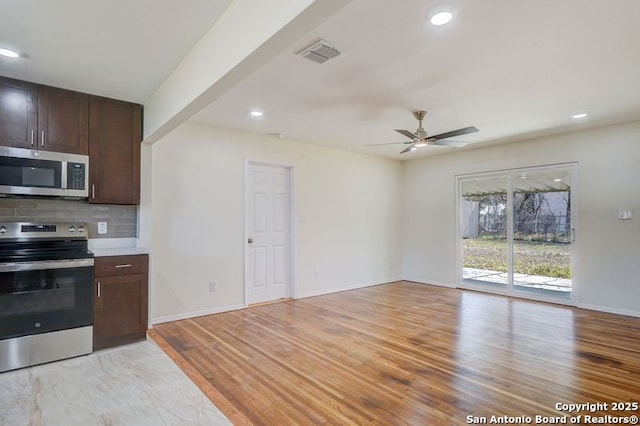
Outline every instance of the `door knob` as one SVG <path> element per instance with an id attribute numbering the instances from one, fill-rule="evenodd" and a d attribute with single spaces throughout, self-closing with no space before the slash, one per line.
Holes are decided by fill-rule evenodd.
<path id="1" fill-rule="evenodd" d="M 253 238 L 248 238 L 248 242 L 249 244 L 253 243 Z"/>

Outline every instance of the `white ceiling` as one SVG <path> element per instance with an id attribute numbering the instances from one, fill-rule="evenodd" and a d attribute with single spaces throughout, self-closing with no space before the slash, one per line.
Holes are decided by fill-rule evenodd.
<path id="1" fill-rule="evenodd" d="M 416 130 L 417 124 L 410 111 L 426 108 L 425 128 L 431 135 L 472 125 L 479 128 L 480 132 L 454 139 L 475 144 L 494 143 L 526 138 L 540 132 L 550 133 L 631 120 L 640 118 L 640 0 L 447 0 L 457 11 L 451 24 L 438 28 L 424 22 L 425 15 L 443 1 L 419 0 L 354 0 L 330 19 L 292 43 L 291 47 L 195 116 L 193 120 L 213 125 L 263 133 L 281 133 L 283 137 L 396 158 L 411 158 L 432 153 L 449 152 L 457 148 L 427 147 L 409 154 L 397 155 L 405 146 L 362 147 L 366 144 L 405 141 L 394 129 Z M 293 54 L 318 37 L 334 44 L 343 54 L 320 66 Z M 246 113 L 252 108 L 262 109 L 266 114 L 259 120 L 251 120 Z M 589 118 L 577 124 L 570 116 L 583 110 L 591 113 Z"/>
<path id="2" fill-rule="evenodd" d="M 444 27 L 432 27 L 423 17 L 442 0 L 353 0 L 335 15 L 299 39 L 290 41 L 290 47 L 197 113 L 192 120 L 217 126 L 265 134 L 278 132 L 285 138 L 402 159 L 452 151 L 456 148 L 428 147 L 400 156 L 403 146 L 362 147 L 366 144 L 405 141 L 393 128 L 414 130 L 418 125 L 410 112 L 423 108 L 429 111 L 424 126 L 431 135 L 474 124 L 481 131 L 454 139 L 470 143 L 467 148 L 524 139 L 533 136 L 640 119 L 640 0 L 444 0 L 456 10 L 454 20 Z M 14 47 L 28 56 L 15 62 L 0 59 L 0 74 L 40 83 L 144 103 L 221 14 L 232 0 L 0 0 L 0 47 Z M 326 39 L 343 52 L 340 56 L 320 66 L 293 53 L 318 38 Z M 252 108 L 262 109 L 266 115 L 256 120 L 247 115 Z M 590 112 L 588 118 L 577 122 L 569 116 L 582 111 Z"/>
<path id="3" fill-rule="evenodd" d="M 0 47 L 15 49 L 25 57 L 15 61 L 0 57 L 0 75 L 140 103 L 144 103 L 233 0 L 0 0 Z"/>

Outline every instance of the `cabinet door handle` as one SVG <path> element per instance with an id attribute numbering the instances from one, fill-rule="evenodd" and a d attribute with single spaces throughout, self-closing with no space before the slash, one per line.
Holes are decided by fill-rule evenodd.
<path id="1" fill-rule="evenodd" d="M 92 184 L 92 198 L 95 199 L 95 184 Z"/>
<path id="2" fill-rule="evenodd" d="M 101 284 L 99 281 L 97 284 L 97 297 L 100 298 L 101 298 Z"/>
<path id="3" fill-rule="evenodd" d="M 131 264 L 118 264 L 120 265 L 115 265 L 115 268 L 128 268 L 132 266 Z"/>
<path id="4" fill-rule="evenodd" d="M 45 132 L 43 131 L 41 131 L 41 147 L 44 147 L 45 145 Z"/>
<path id="5" fill-rule="evenodd" d="M 31 132 L 31 146 L 34 146 L 34 142 L 35 130 L 32 129 Z"/>

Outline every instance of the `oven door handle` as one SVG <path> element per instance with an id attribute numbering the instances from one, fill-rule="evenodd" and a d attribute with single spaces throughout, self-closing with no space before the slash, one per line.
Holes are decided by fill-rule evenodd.
<path id="1" fill-rule="evenodd" d="M 62 269 L 86 267 L 91 267 L 94 265 L 94 261 L 93 257 L 88 259 L 57 260 L 44 261 L 0 263 L 0 272 L 8 272 L 31 271 L 39 270 Z"/>

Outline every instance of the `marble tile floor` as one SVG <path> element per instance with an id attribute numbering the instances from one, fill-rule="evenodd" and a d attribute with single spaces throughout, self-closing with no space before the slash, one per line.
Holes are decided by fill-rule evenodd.
<path id="1" fill-rule="evenodd" d="M 8 372 L 0 373 L 0 426 L 46 426 L 133 425 L 137 426 L 188 425 L 232 425 L 220 411 L 191 381 L 156 344 L 149 340 L 80 357 Z"/>

